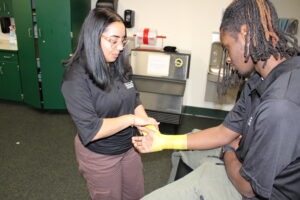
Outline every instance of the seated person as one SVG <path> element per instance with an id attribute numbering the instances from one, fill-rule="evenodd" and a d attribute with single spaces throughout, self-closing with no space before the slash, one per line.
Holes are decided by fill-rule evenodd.
<path id="1" fill-rule="evenodd" d="M 300 138 L 300 57 L 296 57 L 299 52 L 296 39 L 285 33 L 279 28 L 277 13 L 270 0 L 234 0 L 225 11 L 220 28 L 221 43 L 228 52 L 226 60 L 241 75 L 245 77 L 249 74 L 253 74 L 247 82 L 234 108 L 230 111 L 221 125 L 192 134 L 184 135 L 164 135 L 155 130 L 144 136 L 132 137 L 133 145 L 142 153 L 158 151 L 165 149 L 187 149 L 196 150 L 213 149 L 224 145 L 224 166 L 217 164 L 220 160 L 208 159 L 203 161 L 199 168 L 182 178 L 144 197 L 143 200 L 156 199 L 187 199 L 191 200 L 208 199 L 224 200 L 243 199 L 270 199 L 275 200 L 300 199 L 300 148 L 299 144 Z M 220 194 L 219 198 L 212 194 Z"/>

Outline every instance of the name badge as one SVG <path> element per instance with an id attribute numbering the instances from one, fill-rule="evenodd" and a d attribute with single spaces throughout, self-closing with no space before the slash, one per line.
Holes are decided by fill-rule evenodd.
<path id="1" fill-rule="evenodd" d="M 134 87 L 133 81 L 129 81 L 131 82 L 124 83 L 125 87 L 128 89 L 130 89 Z"/>

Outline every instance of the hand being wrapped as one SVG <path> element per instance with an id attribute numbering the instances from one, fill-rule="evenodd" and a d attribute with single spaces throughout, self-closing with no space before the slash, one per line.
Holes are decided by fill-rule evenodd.
<path id="1" fill-rule="evenodd" d="M 142 153 L 146 153 L 160 151 L 164 149 L 187 149 L 187 136 L 185 135 L 169 135 L 161 134 L 157 127 L 153 125 L 147 125 L 142 133 L 145 136 L 136 136 L 132 138 L 132 142 L 135 147 L 138 151 Z"/>

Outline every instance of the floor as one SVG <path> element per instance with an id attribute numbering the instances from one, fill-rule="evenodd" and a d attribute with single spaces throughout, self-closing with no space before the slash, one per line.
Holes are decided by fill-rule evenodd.
<path id="1" fill-rule="evenodd" d="M 84 180 L 78 172 L 73 147 L 73 139 L 75 135 L 75 128 L 71 119 L 66 111 L 42 111 L 26 105 L 12 102 L 0 101 L 0 169 L 1 173 L 0 178 L 0 199 L 9 200 L 82 200 L 89 199 Z M 150 154 L 143 154 L 142 158 L 144 166 L 145 184 L 146 194 L 166 184 L 168 179 L 171 167 L 170 159 L 172 150 L 167 150 Z M 176 133 L 186 133 L 195 128 L 202 129 L 219 124 L 222 121 L 215 119 L 183 115 L 180 126 L 161 123 L 160 128 L 161 132 L 171 134 Z"/>

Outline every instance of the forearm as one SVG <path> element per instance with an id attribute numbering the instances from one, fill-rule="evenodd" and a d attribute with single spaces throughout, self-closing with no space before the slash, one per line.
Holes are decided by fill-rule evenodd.
<path id="1" fill-rule="evenodd" d="M 169 149 L 186 150 L 187 148 L 187 139 L 186 135 L 167 135 L 161 134 L 160 133 L 159 138 L 156 142 L 154 142 L 152 147 L 152 151 L 159 151 L 165 149 Z"/>
<path id="2" fill-rule="evenodd" d="M 148 116 L 145 110 L 143 105 L 140 105 L 136 107 L 134 111 L 134 114 L 138 116 L 148 117 Z"/>
<path id="3" fill-rule="evenodd" d="M 103 123 L 100 129 L 96 135 L 92 140 L 92 141 L 110 136 L 128 127 L 129 126 L 138 126 L 142 124 L 136 124 L 136 122 L 137 122 L 141 123 L 140 119 L 143 118 L 145 119 L 141 121 L 149 120 L 148 119 L 148 117 L 143 105 L 140 105 L 136 107 L 134 111 L 134 115 L 130 114 L 114 118 L 107 118 L 103 119 Z M 147 122 L 150 123 L 150 122 L 151 121 Z"/>
<path id="4" fill-rule="evenodd" d="M 119 117 L 113 118 L 107 118 L 103 119 L 103 122 L 101 128 L 92 140 L 92 141 L 110 136 L 130 126 L 132 126 L 134 125 L 135 117 L 134 115 L 129 114 L 127 115 L 123 115 Z"/>
<path id="5" fill-rule="evenodd" d="M 151 151 L 160 151 L 164 149 L 180 149 L 184 150 L 187 149 L 187 135 L 169 135 L 161 134 L 155 125 L 149 125 L 145 127 L 151 130 L 154 132 L 155 138 L 151 146 Z M 142 131 L 142 134 L 147 135 L 149 134 L 147 133 Z"/>
<path id="6" fill-rule="evenodd" d="M 187 143 L 188 149 L 198 149 L 196 150 L 205 149 L 209 149 L 218 147 L 227 144 L 236 138 L 239 134 L 227 128 L 222 124 L 221 125 L 214 127 L 202 130 L 198 132 L 191 134 L 190 133 L 187 137 Z"/>
<path id="7" fill-rule="evenodd" d="M 228 129 L 222 125 L 216 127 L 207 129 L 194 133 L 190 134 L 178 135 L 169 135 L 161 134 L 155 127 L 147 126 L 154 131 L 155 135 L 151 149 L 151 151 L 159 151 L 165 149 L 208 149 L 217 147 L 226 144 L 230 142 L 238 136 L 238 134 Z"/>
<path id="8" fill-rule="evenodd" d="M 242 164 L 238 159 L 235 152 L 231 151 L 226 151 L 224 154 L 224 161 L 227 174 L 233 184 L 240 193 L 244 196 L 248 198 L 252 198 L 256 196 L 255 195 L 249 182 L 243 178 L 240 174 L 240 170 L 242 166 Z"/>
<path id="9" fill-rule="evenodd" d="M 141 137 L 134 137 L 133 142 L 134 146 L 142 153 L 158 151 L 165 149 L 208 149 L 213 148 L 227 144 L 235 139 L 239 134 L 230 130 L 222 125 L 216 127 L 204 130 L 194 133 L 190 134 L 178 135 L 169 135 L 161 134 L 157 128 L 153 126 L 145 126 L 151 130 L 152 128 L 152 133 L 148 134 L 145 130 L 141 132 L 145 135 Z"/>

